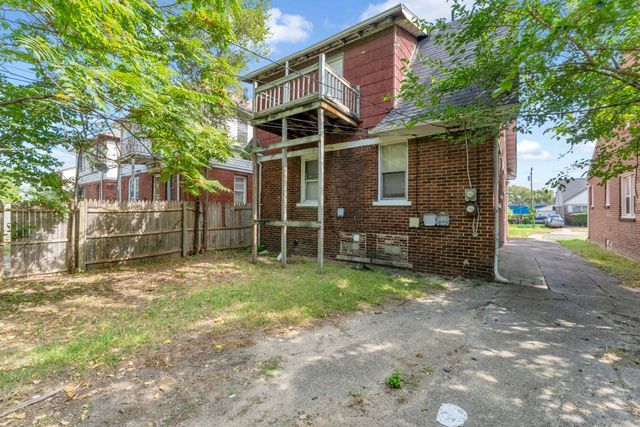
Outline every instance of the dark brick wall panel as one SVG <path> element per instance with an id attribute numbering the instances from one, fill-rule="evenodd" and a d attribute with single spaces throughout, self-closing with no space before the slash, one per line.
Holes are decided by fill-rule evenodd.
<path id="1" fill-rule="evenodd" d="M 334 258 L 339 252 L 340 232 L 354 232 L 367 233 L 367 255 L 373 257 L 374 241 L 368 234 L 393 234 L 409 236 L 409 260 L 416 270 L 440 274 L 487 278 L 492 276 L 494 248 L 493 179 L 493 144 L 487 143 L 470 149 L 470 170 L 473 184 L 478 190 L 480 214 L 479 237 L 472 237 L 472 218 L 464 214 L 464 190 L 468 185 L 466 176 L 464 147 L 442 140 L 421 138 L 409 141 L 409 198 L 413 203 L 412 207 L 390 206 L 372 206 L 377 197 L 378 146 L 374 145 L 326 153 L 325 248 L 327 257 Z M 263 162 L 262 219 L 280 220 L 280 201 L 281 159 Z M 288 220 L 317 220 L 317 208 L 295 207 L 300 200 L 300 156 L 288 159 Z M 315 256 L 317 252 L 317 231 L 310 229 L 288 228 L 288 249 L 290 253 Z M 447 212 L 451 218 L 450 227 L 431 227 L 409 228 L 409 217 L 422 217 L 425 212 Z M 279 227 L 263 226 L 260 241 L 273 251 L 280 251 L 280 231 Z M 339 207 L 345 208 L 345 218 L 338 218 L 336 214 Z"/>

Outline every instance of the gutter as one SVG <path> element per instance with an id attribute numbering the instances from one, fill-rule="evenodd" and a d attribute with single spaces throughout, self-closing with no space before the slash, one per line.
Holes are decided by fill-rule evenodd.
<path id="1" fill-rule="evenodd" d="M 509 283 L 509 281 L 500 274 L 499 269 L 499 230 L 500 214 L 499 203 L 500 203 L 498 194 L 499 188 L 499 137 L 496 137 L 494 144 L 494 195 L 495 202 L 494 209 L 494 265 L 493 269 L 494 275 L 494 280 L 501 283 Z"/>

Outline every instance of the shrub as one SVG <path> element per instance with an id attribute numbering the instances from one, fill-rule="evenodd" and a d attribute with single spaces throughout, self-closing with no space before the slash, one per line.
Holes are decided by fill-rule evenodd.
<path id="1" fill-rule="evenodd" d="M 390 376 L 385 379 L 385 384 L 390 388 L 394 389 L 398 389 L 402 388 L 403 384 L 403 380 L 398 369 L 396 369 Z"/>
<path id="2" fill-rule="evenodd" d="M 574 214 L 567 214 L 565 217 L 565 222 L 567 226 L 587 226 L 588 217 L 588 213 L 578 213 Z"/>

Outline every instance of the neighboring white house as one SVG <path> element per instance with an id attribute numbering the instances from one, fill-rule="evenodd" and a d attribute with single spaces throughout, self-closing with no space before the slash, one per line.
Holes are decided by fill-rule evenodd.
<path id="1" fill-rule="evenodd" d="M 564 188 L 556 191 L 555 212 L 564 217 L 568 214 L 584 213 L 588 213 L 588 182 L 586 178 L 577 178 L 566 184 Z"/>
<path id="2" fill-rule="evenodd" d="M 536 216 L 536 218 L 546 218 L 550 215 L 556 213 L 553 205 L 548 205 L 537 208 L 535 212 Z"/>

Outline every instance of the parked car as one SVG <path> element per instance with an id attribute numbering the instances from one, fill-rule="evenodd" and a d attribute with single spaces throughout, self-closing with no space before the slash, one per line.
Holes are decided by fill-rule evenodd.
<path id="1" fill-rule="evenodd" d="M 557 214 L 550 214 L 545 220 L 545 225 L 546 227 L 555 228 L 560 228 L 564 227 L 564 221 L 563 217 Z"/>

